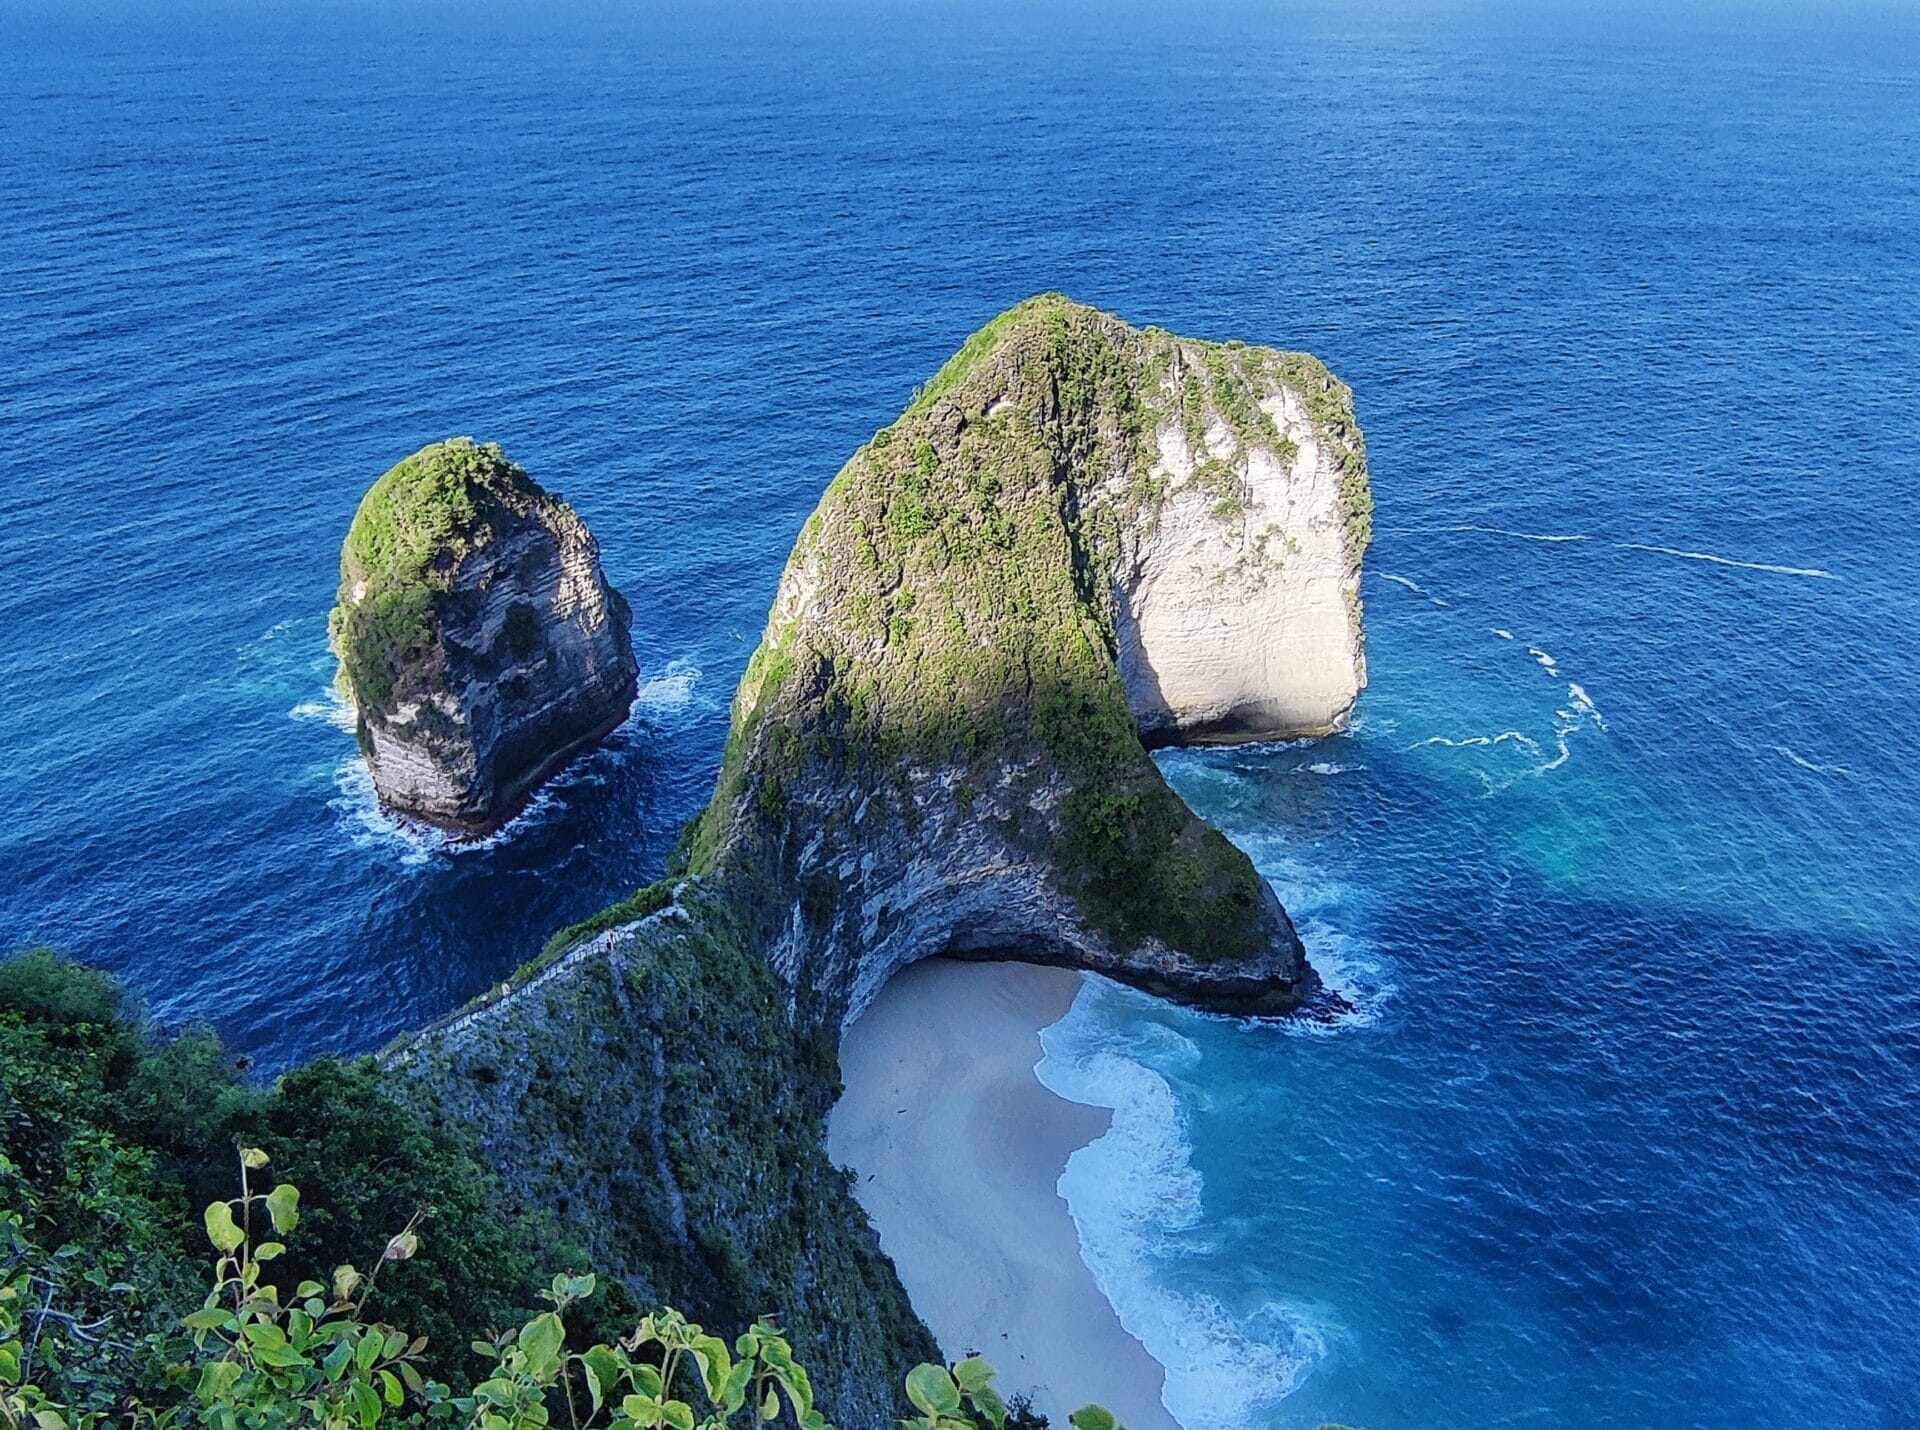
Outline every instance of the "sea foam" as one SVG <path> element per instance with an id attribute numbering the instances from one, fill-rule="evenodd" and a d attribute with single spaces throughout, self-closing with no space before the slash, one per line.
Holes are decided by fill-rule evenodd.
<path id="1" fill-rule="evenodd" d="M 707 702 L 700 698 L 699 687 L 704 674 L 701 668 L 688 659 L 676 658 L 668 662 L 662 669 L 639 684 L 634 703 L 635 713 L 657 720 L 667 720 L 706 706 Z"/>
<path id="2" fill-rule="evenodd" d="M 1058 1184 L 1078 1230 L 1083 1259 L 1124 1326 L 1168 1372 L 1163 1402 L 1186 1430 L 1254 1430 L 1324 1354 L 1325 1338 L 1307 1317 L 1276 1301 L 1238 1316 L 1209 1294 L 1174 1287 L 1163 1271 L 1186 1256 L 1181 1243 L 1203 1227 L 1203 1183 L 1192 1163 L 1185 1118 L 1174 1088 L 1154 1064 L 1199 1057 L 1192 1041 L 1144 1014 L 1145 997 L 1103 980 L 1091 978 L 1064 1019 L 1041 1034 L 1045 1055 L 1035 1071 L 1044 1085 L 1068 1100 L 1113 1110 L 1113 1124 L 1101 1138 L 1072 1154 Z"/>

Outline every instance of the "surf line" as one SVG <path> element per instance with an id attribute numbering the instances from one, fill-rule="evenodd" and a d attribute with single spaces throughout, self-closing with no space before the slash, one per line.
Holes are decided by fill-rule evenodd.
<path id="1" fill-rule="evenodd" d="M 1826 569 L 1742 560 L 1716 554 L 1642 542 L 1608 541 L 1603 543 L 1616 549 L 1637 551 L 1711 563 L 1728 567 L 1816 579 L 1839 580 L 1838 575 Z M 1413 528 L 1393 528 L 1389 533 L 1417 534 L 1474 532 L 1544 543 L 1571 543 L 1592 541 L 1598 539 L 1585 534 L 1560 534 L 1536 533 L 1476 524 L 1461 524 L 1439 527 Z"/>
<path id="2" fill-rule="evenodd" d="M 1445 599 L 1434 594 L 1413 580 L 1404 576 L 1387 572 L 1380 572 L 1380 579 L 1397 584 L 1427 600 L 1431 605 L 1448 609 L 1452 604 Z"/>
<path id="3" fill-rule="evenodd" d="M 1833 580 L 1839 578 L 1827 570 L 1739 560 L 1713 554 L 1642 543 L 1619 542 L 1614 544 L 1620 548 L 1661 554 L 1679 558 L 1707 562 L 1725 566 L 1795 576 Z"/>

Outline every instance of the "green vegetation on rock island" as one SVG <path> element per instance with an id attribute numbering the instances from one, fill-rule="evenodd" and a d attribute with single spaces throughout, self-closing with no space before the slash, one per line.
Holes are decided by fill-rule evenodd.
<path id="1" fill-rule="evenodd" d="M 330 614 L 330 630 L 341 666 L 340 681 L 357 700 L 383 705 L 433 647 L 436 631 L 434 597 L 448 593 L 459 559 L 491 538 L 486 513 L 497 508 L 523 513 L 549 495 L 496 444 L 477 445 L 469 438 L 455 438 L 428 446 L 396 464 L 367 490 L 342 548 L 340 598 Z"/>

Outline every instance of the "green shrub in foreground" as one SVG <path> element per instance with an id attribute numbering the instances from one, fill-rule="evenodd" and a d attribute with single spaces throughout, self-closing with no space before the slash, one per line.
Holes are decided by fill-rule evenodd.
<path id="1" fill-rule="evenodd" d="M 240 1196 L 205 1207 L 204 1230 L 215 1251 L 213 1281 L 200 1309 L 183 1318 L 192 1345 L 191 1364 L 174 1367 L 179 1393 L 160 1405 L 135 1404 L 129 1423 L 161 1430 L 198 1424 L 214 1430 L 267 1430 L 308 1424 L 334 1430 L 443 1426 L 480 1430 L 537 1430 L 563 1418 L 572 1430 L 723 1430 L 776 1421 L 803 1430 L 832 1430 L 814 1403 L 811 1380 L 775 1324 L 763 1318 L 729 1345 L 670 1309 L 647 1314 L 624 1338 L 571 1353 L 563 1314 L 596 1291 L 593 1275 L 557 1276 L 541 1297 L 552 1306 L 506 1334 L 473 1345 L 489 1369 L 466 1395 L 429 1375 L 426 1340 L 366 1317 L 383 1271 L 414 1259 L 420 1248 L 417 1215 L 388 1240 L 370 1272 L 340 1264 L 327 1281 L 303 1280 L 288 1299 L 265 1280 L 265 1268 L 282 1258 L 302 1216 L 299 1189 L 285 1180 L 255 1192 L 254 1177 L 270 1160 L 259 1148 L 241 1148 Z M 12 1430 L 93 1430 L 105 1417 L 56 1404 L 34 1373 L 51 1318 L 85 1342 L 99 1326 L 78 1321 L 56 1305 L 60 1286 L 10 1253 L 0 1292 L 0 1423 Z M 993 1388 L 994 1369 L 976 1355 L 949 1367 L 922 1364 L 907 1376 L 906 1394 L 920 1414 L 901 1423 L 910 1430 L 1009 1430 L 1008 1408 Z M 1069 1417 L 1074 1430 L 1120 1430 L 1112 1414 L 1090 1405 Z M 7 1212 L 0 1225 L 13 1252 L 25 1247 L 19 1216 Z"/>
<path id="2" fill-rule="evenodd" d="M 276 1270 L 285 1285 L 322 1280 L 425 1207 L 435 1256 L 386 1269 L 379 1300 L 387 1315 L 438 1347 L 442 1377 L 464 1388 L 479 1370 L 464 1348 L 485 1329 L 518 1324 L 534 1311 L 551 1271 L 585 1271 L 586 1257 L 553 1218 L 507 1207 L 491 1171 L 467 1142 L 398 1103 L 372 1062 L 321 1058 L 264 1087 L 250 1086 L 211 1031 L 162 1036 L 148 1028 L 112 977 L 42 950 L 0 960 L 0 1205 L 18 1224 L 0 1223 L 0 1284 L 24 1266 L 59 1284 L 59 1306 L 80 1325 L 100 1323 L 90 1341 L 53 1320 L 33 1368 L 39 1386 L 75 1411 L 102 1411 L 165 1391 L 169 1367 L 179 1361 L 179 1320 L 205 1293 L 205 1246 L 195 1211 L 231 1186 L 235 1140 L 274 1148 L 274 1174 L 299 1185 L 317 1206 Z M 606 1282 L 574 1319 L 602 1336 L 631 1323 L 636 1310 L 620 1285 Z"/>

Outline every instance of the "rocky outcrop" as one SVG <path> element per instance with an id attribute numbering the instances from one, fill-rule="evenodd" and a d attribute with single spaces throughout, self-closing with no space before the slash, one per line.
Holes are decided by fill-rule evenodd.
<path id="1" fill-rule="evenodd" d="M 1348 391 L 1306 355 L 1177 339 L 1050 296 L 1028 302 L 989 325 L 836 476 L 797 544 L 734 709 L 734 731 L 716 794 L 693 841 L 693 867 L 760 884 L 789 912 L 768 953 L 801 1000 L 848 1018 L 904 963 L 934 954 L 1070 963 L 1212 1008 L 1269 1014 L 1294 1007 L 1314 984 L 1288 917 L 1245 857 L 1170 792 L 1142 744 L 1323 734 L 1343 722 L 1364 679 L 1357 578 L 1371 523 L 1363 450 Z"/>
<path id="2" fill-rule="evenodd" d="M 1286 913 L 1243 853 L 1190 812 L 1159 775 L 1145 742 L 1306 735 L 1338 727 L 1363 681 L 1357 570 L 1370 532 L 1364 454 L 1348 391 L 1305 355 L 1176 340 L 1049 295 L 991 322 L 833 480 L 795 545 L 760 645 L 739 688 L 719 779 L 669 878 L 555 944 L 488 999 L 389 1054 L 406 1096 L 476 1132 L 515 1195 L 573 1220 L 601 1269 L 723 1325 L 778 1309 L 822 1381 L 833 1421 L 852 1430 L 889 1424 L 906 1352 L 930 1345 L 821 1144 L 839 1030 L 900 966 L 935 954 L 1070 964 L 1217 1010 L 1274 1015 L 1296 1007 L 1316 985 Z"/>
<path id="3" fill-rule="evenodd" d="M 356 708 L 358 736 L 381 800 L 396 810 L 460 834 L 484 833 L 503 823 L 572 755 L 624 722 L 634 698 L 636 675 L 627 602 L 604 579 L 594 538 L 572 508 L 540 487 L 496 447 L 456 438 L 424 448 L 386 473 L 364 497 L 343 547 L 340 591 L 329 627 L 340 662 L 340 683 Z"/>

